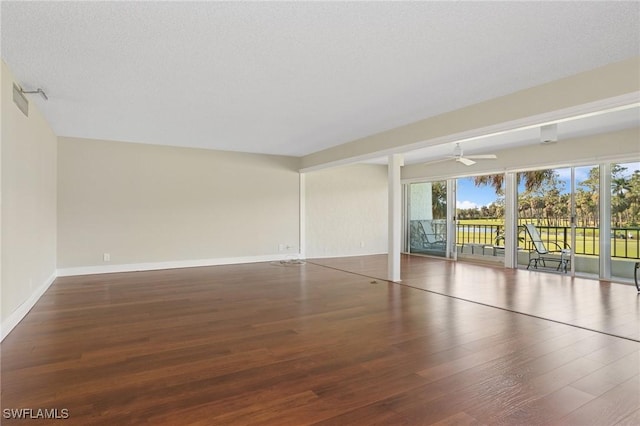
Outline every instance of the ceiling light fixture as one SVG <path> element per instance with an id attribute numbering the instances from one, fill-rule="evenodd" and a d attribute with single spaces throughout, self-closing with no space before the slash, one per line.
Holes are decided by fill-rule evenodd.
<path id="1" fill-rule="evenodd" d="M 542 144 L 549 144 L 557 142 L 558 139 L 557 134 L 557 122 L 552 124 L 544 125 L 540 127 L 540 140 Z"/>

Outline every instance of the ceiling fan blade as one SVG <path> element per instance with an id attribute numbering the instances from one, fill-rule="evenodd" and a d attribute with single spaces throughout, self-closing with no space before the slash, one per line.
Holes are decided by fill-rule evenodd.
<path id="1" fill-rule="evenodd" d="M 448 158 L 444 158 L 430 161 L 424 162 L 421 164 L 428 165 L 444 162 L 447 161 L 449 161 L 453 158 L 451 157 L 446 157 Z"/>
<path id="2" fill-rule="evenodd" d="M 497 156 L 494 154 L 488 154 L 484 155 L 471 155 L 465 156 L 465 158 L 476 159 L 497 159 Z"/>
<path id="3" fill-rule="evenodd" d="M 460 157 L 455 160 L 459 162 L 460 162 L 467 166 L 469 166 L 475 164 L 476 162 L 465 157 Z"/>

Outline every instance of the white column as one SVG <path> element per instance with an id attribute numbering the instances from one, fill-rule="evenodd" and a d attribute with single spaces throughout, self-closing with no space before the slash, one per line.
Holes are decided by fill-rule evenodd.
<path id="1" fill-rule="evenodd" d="M 517 268 L 518 242 L 518 224 L 517 174 L 516 172 L 507 172 L 505 175 L 505 226 L 505 239 L 504 243 L 505 249 L 505 260 L 504 266 L 507 268 Z"/>
<path id="2" fill-rule="evenodd" d="M 403 158 L 402 154 L 393 154 L 388 157 L 388 204 L 389 208 L 388 221 L 388 280 L 395 281 L 400 281 L 401 273 L 400 266 L 402 218 L 401 191 L 401 168 L 403 165 Z"/>
<path id="3" fill-rule="evenodd" d="M 299 177 L 299 259 L 306 259 L 306 193 L 305 174 L 300 172 Z"/>

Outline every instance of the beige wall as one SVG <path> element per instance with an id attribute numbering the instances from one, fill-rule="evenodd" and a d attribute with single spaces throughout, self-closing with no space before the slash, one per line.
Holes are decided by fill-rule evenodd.
<path id="1" fill-rule="evenodd" d="M 1 92 L 2 103 L 1 158 L 1 315 L 4 336 L 8 331 L 22 316 L 16 314 L 21 310 L 26 312 L 55 276 L 56 262 L 56 137 L 32 100 L 29 106 L 29 117 L 24 116 L 12 100 L 12 85 L 16 81 L 6 64 L 2 61 Z"/>
<path id="2" fill-rule="evenodd" d="M 299 236 L 299 181 L 298 174 L 299 158 L 249 154 L 60 137 L 59 141 L 58 162 L 59 199 L 58 204 L 58 268 L 70 268 L 224 258 L 242 258 L 298 252 Z M 103 262 L 103 253 L 110 253 L 111 262 Z M 292 247 L 279 252 L 279 244 Z"/>
<path id="3" fill-rule="evenodd" d="M 508 170 L 545 168 L 566 166 L 576 164 L 596 164 L 603 161 L 618 161 L 622 160 L 635 161 L 640 160 L 640 129 L 633 128 L 626 130 L 561 141 L 553 144 L 545 145 L 538 144 L 517 148 L 495 151 L 499 155 L 497 160 L 478 161 L 474 166 L 468 167 L 456 162 L 443 162 L 431 164 L 424 164 L 408 165 L 402 168 L 402 179 L 436 178 L 437 179 L 470 175 L 501 173 Z"/>
<path id="4" fill-rule="evenodd" d="M 306 257 L 328 257 L 387 253 L 388 212 L 387 167 L 376 165 L 354 165 L 307 173 L 305 177 L 306 201 Z"/>

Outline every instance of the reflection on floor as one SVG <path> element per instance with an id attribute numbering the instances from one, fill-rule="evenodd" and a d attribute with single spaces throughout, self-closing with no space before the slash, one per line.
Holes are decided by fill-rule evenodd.
<path id="1" fill-rule="evenodd" d="M 69 410 L 64 425 L 373 425 L 640 425 L 640 343 L 434 293 L 447 292 L 559 318 L 585 320 L 594 327 L 629 330 L 637 312 L 635 289 L 550 275 L 461 264 L 434 259 L 404 258 L 405 283 L 433 291 L 427 291 L 313 264 L 259 263 L 58 278 L 23 320 L 1 343 L 2 408 L 17 416 L 30 408 Z M 330 260 L 325 263 L 384 278 L 385 257 Z M 2 418 L 2 426 L 30 424 L 19 419 Z M 37 424 L 58 424 L 41 418 Z"/>
<path id="2" fill-rule="evenodd" d="M 480 265 L 418 256 L 402 255 L 402 284 L 412 287 L 516 312 L 576 326 L 633 340 L 640 341 L 640 297 L 634 286 L 587 279 L 536 271 L 517 270 L 488 265 Z M 369 256 L 323 259 L 311 259 L 310 262 L 385 280 L 387 272 L 387 255 L 374 255 Z"/>

